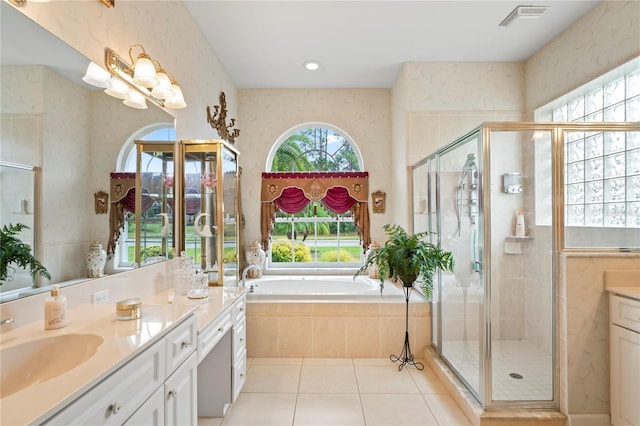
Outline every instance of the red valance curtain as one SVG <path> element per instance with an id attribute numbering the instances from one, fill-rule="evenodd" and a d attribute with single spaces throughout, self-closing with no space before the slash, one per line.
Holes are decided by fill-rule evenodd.
<path id="1" fill-rule="evenodd" d="M 136 210 L 135 205 L 136 194 L 135 181 L 136 173 L 110 173 L 110 199 L 111 206 L 109 214 L 110 216 L 110 227 L 109 240 L 107 248 L 108 255 L 111 256 L 115 251 L 116 245 L 125 223 L 125 214 L 127 211 L 135 213 Z M 148 195 L 145 195 L 143 188 L 142 203 L 142 212 L 146 211 L 153 205 L 154 199 Z"/>
<path id="2" fill-rule="evenodd" d="M 341 214 L 351 211 L 356 226 L 359 231 L 364 252 L 370 243 L 369 218 L 367 205 L 368 183 L 368 172 L 310 172 L 284 173 L 262 173 L 261 205 L 261 222 L 262 244 L 264 250 L 268 248 L 277 210 L 281 210 L 289 214 L 294 214 L 302 210 L 312 201 L 316 202 L 321 201 L 327 208 L 336 213 Z"/>

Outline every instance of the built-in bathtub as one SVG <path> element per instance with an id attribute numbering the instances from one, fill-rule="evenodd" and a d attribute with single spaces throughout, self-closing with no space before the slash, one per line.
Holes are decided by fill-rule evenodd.
<path id="1" fill-rule="evenodd" d="M 402 289 L 387 281 L 381 289 L 379 280 L 361 276 L 354 280 L 353 276 L 266 276 L 259 279 L 247 280 L 247 349 L 249 357 L 346 357 L 379 358 L 400 354 L 404 340 L 405 326 L 405 297 Z M 411 294 L 409 308 L 409 330 L 411 345 L 415 353 L 422 354 L 422 350 L 430 341 L 430 306 L 418 291 L 414 290 Z"/>
<path id="2" fill-rule="evenodd" d="M 249 301 L 272 301 L 329 302 L 333 301 L 347 302 L 391 302 L 406 301 L 402 289 L 388 282 L 381 286 L 380 280 L 362 276 L 354 277 L 349 276 L 266 276 L 259 279 L 248 281 L 246 285 L 248 289 L 247 297 Z M 422 296 L 417 292 L 412 292 L 411 300 L 420 301 Z"/>

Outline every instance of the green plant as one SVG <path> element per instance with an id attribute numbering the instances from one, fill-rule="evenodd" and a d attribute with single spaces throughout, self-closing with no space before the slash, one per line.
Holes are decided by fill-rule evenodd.
<path id="1" fill-rule="evenodd" d="M 292 262 L 291 247 L 292 249 L 291 243 L 274 243 L 271 247 L 271 254 L 273 262 Z M 311 253 L 309 248 L 304 244 L 296 244 L 294 251 L 295 261 L 298 262 L 311 262 Z"/>
<path id="2" fill-rule="evenodd" d="M 383 227 L 388 238 L 384 246 L 372 250 L 361 268 L 356 272 L 356 276 L 366 271 L 369 266 L 377 264 L 380 271 L 380 279 L 382 283 L 386 277 L 395 280 L 400 280 L 404 286 L 409 287 L 421 278 L 421 289 L 426 298 L 430 299 L 433 289 L 433 275 L 437 269 L 452 271 L 454 266 L 453 254 L 443 250 L 424 240 L 431 232 L 422 232 L 410 235 L 401 226 L 388 224 Z"/>
<path id="3" fill-rule="evenodd" d="M 331 250 L 323 253 L 320 257 L 321 262 L 338 262 L 338 250 Z M 356 260 L 349 252 L 345 250 L 341 250 L 339 258 L 340 262 L 355 262 Z"/>
<path id="4" fill-rule="evenodd" d="M 28 268 L 32 278 L 34 281 L 38 275 L 43 276 L 50 280 L 51 276 L 45 267 L 32 255 L 30 246 L 22 241 L 16 236 L 24 229 L 30 229 L 26 225 L 19 223 L 17 224 L 10 224 L 3 226 L 0 232 L 0 281 L 6 281 L 9 277 L 9 265 L 13 264 L 23 268 Z"/>

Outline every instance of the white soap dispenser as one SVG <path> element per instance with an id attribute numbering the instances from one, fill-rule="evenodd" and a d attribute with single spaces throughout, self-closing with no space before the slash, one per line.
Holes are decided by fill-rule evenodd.
<path id="1" fill-rule="evenodd" d="M 67 300 L 64 295 L 60 294 L 59 285 L 55 284 L 52 288 L 50 296 L 45 300 L 44 309 L 44 326 L 45 330 L 61 328 L 67 325 Z"/>
<path id="2" fill-rule="evenodd" d="M 515 236 L 518 237 L 525 237 L 526 234 L 525 227 L 524 215 L 523 214 L 522 209 L 520 209 L 517 214 L 516 218 L 515 227 Z"/>

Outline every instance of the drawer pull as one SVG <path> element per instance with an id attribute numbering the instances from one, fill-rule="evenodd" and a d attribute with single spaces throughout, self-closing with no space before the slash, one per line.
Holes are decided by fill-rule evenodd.
<path id="1" fill-rule="evenodd" d="M 168 396 L 169 398 L 173 397 L 176 398 L 178 394 L 178 393 L 177 389 L 173 389 L 169 391 Z"/>
<path id="2" fill-rule="evenodd" d="M 242 308 L 241 306 L 239 309 L 240 312 L 243 312 L 244 310 L 243 306 Z"/>
<path id="3" fill-rule="evenodd" d="M 221 328 L 218 328 L 218 333 L 222 333 L 224 332 L 224 328 L 223 327 L 219 327 Z"/>
<path id="4" fill-rule="evenodd" d="M 114 414 L 116 414 L 120 411 L 121 407 L 120 403 L 119 402 L 115 402 L 109 406 L 110 411 Z"/>
<path id="5" fill-rule="evenodd" d="M 190 342 L 187 340 L 185 340 L 181 342 L 181 348 L 184 349 L 189 347 L 190 346 Z"/>
<path id="6" fill-rule="evenodd" d="M 240 338 L 239 341 L 242 342 L 244 341 L 244 338 Z"/>

